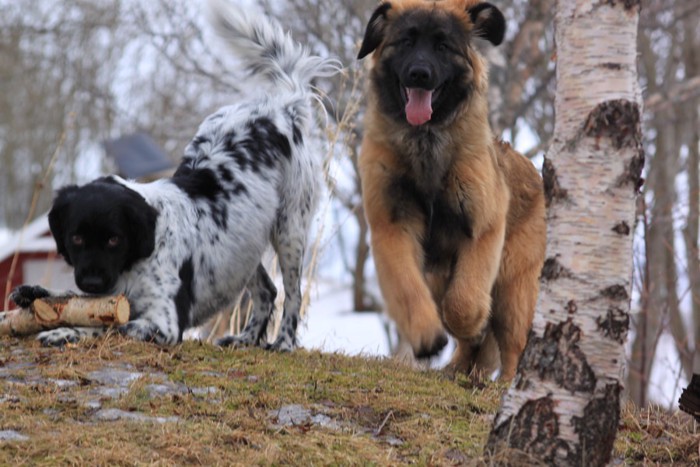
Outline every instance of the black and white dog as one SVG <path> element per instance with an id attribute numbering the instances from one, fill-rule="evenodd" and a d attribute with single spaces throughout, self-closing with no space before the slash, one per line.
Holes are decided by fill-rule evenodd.
<path id="1" fill-rule="evenodd" d="M 222 338 L 219 345 L 267 345 L 266 330 L 274 309 L 275 287 L 260 261 L 270 242 L 277 253 L 285 291 L 284 308 L 278 336 L 269 347 L 276 350 L 291 350 L 297 345 L 296 334 L 302 296 L 300 282 L 308 228 L 314 213 L 321 174 L 320 160 L 310 150 L 305 140 L 311 119 L 312 79 L 337 72 L 337 62 L 310 55 L 303 47 L 292 41 L 279 25 L 262 16 L 252 16 L 224 0 L 210 0 L 210 16 L 215 30 L 250 70 L 252 80 L 265 80 L 268 86 L 206 118 L 187 147 L 181 164 L 172 178 L 141 184 L 110 175 L 80 187 L 68 186 L 59 190 L 49 215 L 50 229 L 65 260 L 74 267 L 76 285 L 87 294 L 126 294 L 131 306 L 131 319 L 119 331 L 137 339 L 172 345 L 182 340 L 183 330 L 200 324 L 225 307 L 235 302 L 246 287 L 254 302 L 253 311 L 241 335 Z M 44 345 L 59 345 L 104 332 L 94 328 L 63 328 L 41 332 L 38 337 Z M 20 306 L 28 306 L 34 299 L 54 293 L 40 287 L 24 285 L 12 291 L 11 299 Z"/>

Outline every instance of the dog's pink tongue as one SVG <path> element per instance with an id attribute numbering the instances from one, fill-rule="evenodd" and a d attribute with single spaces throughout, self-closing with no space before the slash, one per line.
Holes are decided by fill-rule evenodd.
<path id="1" fill-rule="evenodd" d="M 405 109 L 406 116 L 409 123 L 414 126 L 422 125 L 431 119 L 432 111 L 431 101 L 433 91 L 416 88 L 407 88 L 407 103 Z"/>

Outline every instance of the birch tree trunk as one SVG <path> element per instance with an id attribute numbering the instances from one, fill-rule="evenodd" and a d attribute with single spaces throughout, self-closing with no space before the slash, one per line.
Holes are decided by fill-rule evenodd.
<path id="1" fill-rule="evenodd" d="M 553 142 L 543 168 L 543 175 L 548 207 L 548 249 L 541 280 L 541 290 L 533 328 L 513 383 L 504 396 L 487 444 L 488 454 L 509 462 L 542 462 L 558 465 L 602 465 L 609 461 L 618 425 L 625 355 L 623 345 L 628 331 L 632 268 L 632 236 L 635 212 L 635 200 L 642 182 L 641 173 L 644 162 L 641 140 L 641 96 L 636 67 L 636 40 L 640 0 L 559 0 L 555 19 L 557 52 L 557 83 L 555 128 Z"/>

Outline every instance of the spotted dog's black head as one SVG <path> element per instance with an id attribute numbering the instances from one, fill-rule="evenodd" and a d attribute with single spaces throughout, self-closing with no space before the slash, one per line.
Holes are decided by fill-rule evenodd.
<path id="1" fill-rule="evenodd" d="M 479 37 L 487 40 L 496 46 L 502 42 L 505 30 L 505 21 L 501 12 L 492 4 L 471 0 L 394 0 L 381 4 L 374 12 L 369 21 L 358 58 L 362 58 L 375 51 L 371 80 L 381 111 L 395 120 L 415 127 L 426 124 L 438 124 L 450 119 L 469 97 L 475 86 L 480 86 L 479 80 L 486 80 L 486 70 L 478 54 L 470 44 L 472 38 Z"/>
<path id="2" fill-rule="evenodd" d="M 64 187 L 58 192 L 49 215 L 49 224 L 59 252 L 69 264 L 73 266 L 76 285 L 85 292 L 95 294 L 109 293 L 114 287 L 121 273 L 130 269 L 138 260 L 148 257 L 154 251 L 157 211 L 148 204 L 141 195 L 109 178 L 101 178 L 81 187 L 73 186 Z"/>

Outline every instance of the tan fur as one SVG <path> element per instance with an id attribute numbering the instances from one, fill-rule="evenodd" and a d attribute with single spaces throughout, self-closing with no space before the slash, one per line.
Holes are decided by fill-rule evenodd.
<path id="1" fill-rule="evenodd" d="M 501 376 L 507 380 L 513 377 L 531 325 L 538 291 L 538 280 L 545 253 L 545 210 L 541 179 L 532 164 L 508 145 L 495 140 L 488 122 L 487 87 L 487 66 L 476 50 L 464 43 L 463 55 L 468 55 L 473 71 L 468 78 L 474 82 L 473 93 L 457 111 L 456 117 L 435 129 L 437 151 L 445 167 L 443 194 L 450 207 L 467 214 L 471 221 L 472 235 L 461 240 L 453 268 L 426 268 L 423 248 L 428 220 L 425 216 L 411 215 L 397 220 L 391 213 L 403 209 L 386 189 L 396 179 L 409 171 L 406 154 L 417 150 L 405 141 L 411 129 L 381 112 L 376 91 L 370 85 L 359 168 L 362 182 L 364 206 L 371 229 L 371 244 L 380 285 L 388 312 L 415 351 L 432 347 L 446 329 L 458 342 L 450 367 L 460 371 L 489 371 L 499 350 L 501 358 Z M 481 2 L 473 0 L 394 0 L 387 15 L 388 22 L 412 9 L 436 9 L 458 17 L 469 31 L 473 26 L 465 9 Z M 384 43 L 375 50 L 373 60 L 374 67 L 382 58 Z"/>

